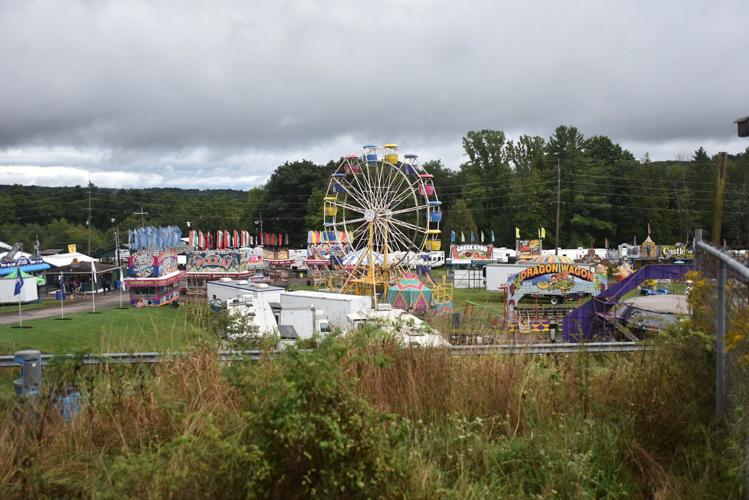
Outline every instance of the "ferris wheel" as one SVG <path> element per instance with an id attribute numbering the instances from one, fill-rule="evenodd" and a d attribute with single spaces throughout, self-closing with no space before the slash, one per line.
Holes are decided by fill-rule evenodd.
<path id="1" fill-rule="evenodd" d="M 348 251 L 341 261 L 341 279 L 337 288 L 342 292 L 352 291 L 362 294 L 372 294 L 376 301 L 379 293 L 385 290 L 388 284 L 401 276 L 420 252 L 440 250 L 440 223 L 442 216 L 441 205 L 431 176 L 418 162 L 417 155 L 407 154 L 400 157 L 397 144 L 387 144 L 382 147 L 364 145 L 362 153 L 345 156 L 331 177 L 324 201 L 324 229 L 347 243 Z"/>

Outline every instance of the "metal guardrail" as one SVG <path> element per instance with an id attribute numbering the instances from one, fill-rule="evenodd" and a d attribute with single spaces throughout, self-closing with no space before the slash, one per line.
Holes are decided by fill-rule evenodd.
<path id="1" fill-rule="evenodd" d="M 47 365 L 55 358 L 76 359 L 85 365 L 114 364 L 151 364 L 174 360 L 188 354 L 181 352 L 173 353 L 141 352 L 139 353 L 113 353 L 91 354 L 80 356 L 72 354 L 55 355 L 51 354 L 42 354 L 42 364 Z M 258 350 L 244 350 L 240 351 L 218 351 L 219 360 L 223 362 L 234 361 L 256 361 L 262 357 L 263 352 Z M 0 359 L 0 368 L 19 367 L 13 355 L 2 355 Z"/>
<path id="2" fill-rule="evenodd" d="M 651 350 L 650 345 L 634 342 L 599 342 L 592 343 L 497 344 L 493 345 L 461 346 L 454 346 L 450 348 L 452 354 L 460 356 L 471 355 L 516 354 L 553 354 L 586 352 L 593 353 L 636 352 Z M 47 365 L 55 358 L 76 359 L 85 365 L 114 364 L 150 364 L 171 361 L 188 354 L 183 352 L 173 353 L 141 352 L 139 353 L 114 353 L 92 354 L 81 356 L 70 354 L 55 355 L 47 354 L 42 354 L 42 364 Z M 240 350 L 224 350 L 217 352 L 220 362 L 241 361 L 257 361 L 265 354 L 276 354 L 280 351 Z M 0 356 L 0 368 L 15 368 L 19 366 L 13 355 Z"/>
<path id="3" fill-rule="evenodd" d="M 579 353 L 584 352 L 595 353 L 639 352 L 653 350 L 653 346 L 638 342 L 594 342 L 590 343 L 550 343 L 528 344 L 503 344 L 468 346 L 452 346 L 451 350 L 453 355 L 481 355 L 504 354 L 548 354 Z"/>

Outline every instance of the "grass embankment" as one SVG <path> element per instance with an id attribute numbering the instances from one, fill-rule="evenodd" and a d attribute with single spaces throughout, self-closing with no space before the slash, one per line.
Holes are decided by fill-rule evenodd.
<path id="1" fill-rule="evenodd" d="M 91 367 L 61 366 L 46 370 L 47 385 L 32 412 L 19 406 L 0 407 L 0 485 L 8 498 L 51 497 L 273 497 L 550 498 L 727 498 L 740 495 L 736 451 L 712 432 L 711 355 L 698 336 L 679 331 L 663 339 L 655 351 L 624 355 L 510 356 L 453 357 L 446 350 L 402 349 L 376 333 L 363 331 L 346 339 L 327 339 L 318 349 L 304 352 L 291 349 L 273 359 L 221 368 L 212 352 L 197 352 L 190 358 L 151 367 Z M 72 422 L 63 422 L 57 409 L 44 401 L 58 383 L 80 383 L 83 409 Z"/>
<path id="2" fill-rule="evenodd" d="M 173 351 L 186 349 L 193 346 L 200 341 L 210 341 L 216 337 L 209 335 L 186 317 L 185 308 L 160 307 L 162 308 L 124 309 L 104 309 L 100 314 L 76 313 L 65 315 L 72 319 L 63 321 L 52 318 L 25 321 L 24 325 L 33 327 L 29 329 L 15 329 L 8 325 L 0 325 L 0 354 L 9 354 L 22 349 L 35 349 L 50 353 L 97 352 Z"/>
<path id="3" fill-rule="evenodd" d="M 43 299 L 39 301 L 31 303 L 23 304 L 22 307 L 23 311 L 38 309 L 50 308 L 55 306 L 59 307 L 59 301 L 52 299 Z M 10 304 L 6 304 L 0 305 L 0 315 L 7 314 L 18 314 L 18 304 Z"/>

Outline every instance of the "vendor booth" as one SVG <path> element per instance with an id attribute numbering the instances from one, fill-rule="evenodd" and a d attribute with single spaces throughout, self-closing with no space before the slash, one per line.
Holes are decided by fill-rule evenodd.
<path id="1" fill-rule="evenodd" d="M 37 278 L 19 269 L 15 269 L 10 272 L 0 277 L 0 304 L 12 304 L 33 302 L 38 301 L 39 297 L 38 298 Z M 18 275 L 20 271 L 23 282 L 19 295 L 14 295 Z"/>

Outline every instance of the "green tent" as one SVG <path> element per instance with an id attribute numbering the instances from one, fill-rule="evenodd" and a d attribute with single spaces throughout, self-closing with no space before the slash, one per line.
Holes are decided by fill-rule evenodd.
<path id="1" fill-rule="evenodd" d="M 41 275 L 35 277 L 30 274 L 25 272 L 25 271 L 20 270 L 22 278 L 30 278 L 34 277 L 36 280 L 38 286 L 42 286 L 46 284 L 46 279 Z M 19 272 L 18 267 L 12 271 L 4 276 L 0 277 L 0 279 L 11 279 L 15 280 L 17 277 L 17 273 Z"/>
<path id="2" fill-rule="evenodd" d="M 425 286 L 416 276 L 410 275 L 406 275 L 388 289 L 387 300 L 394 308 L 417 311 L 425 311 L 433 304 L 432 290 Z"/>

